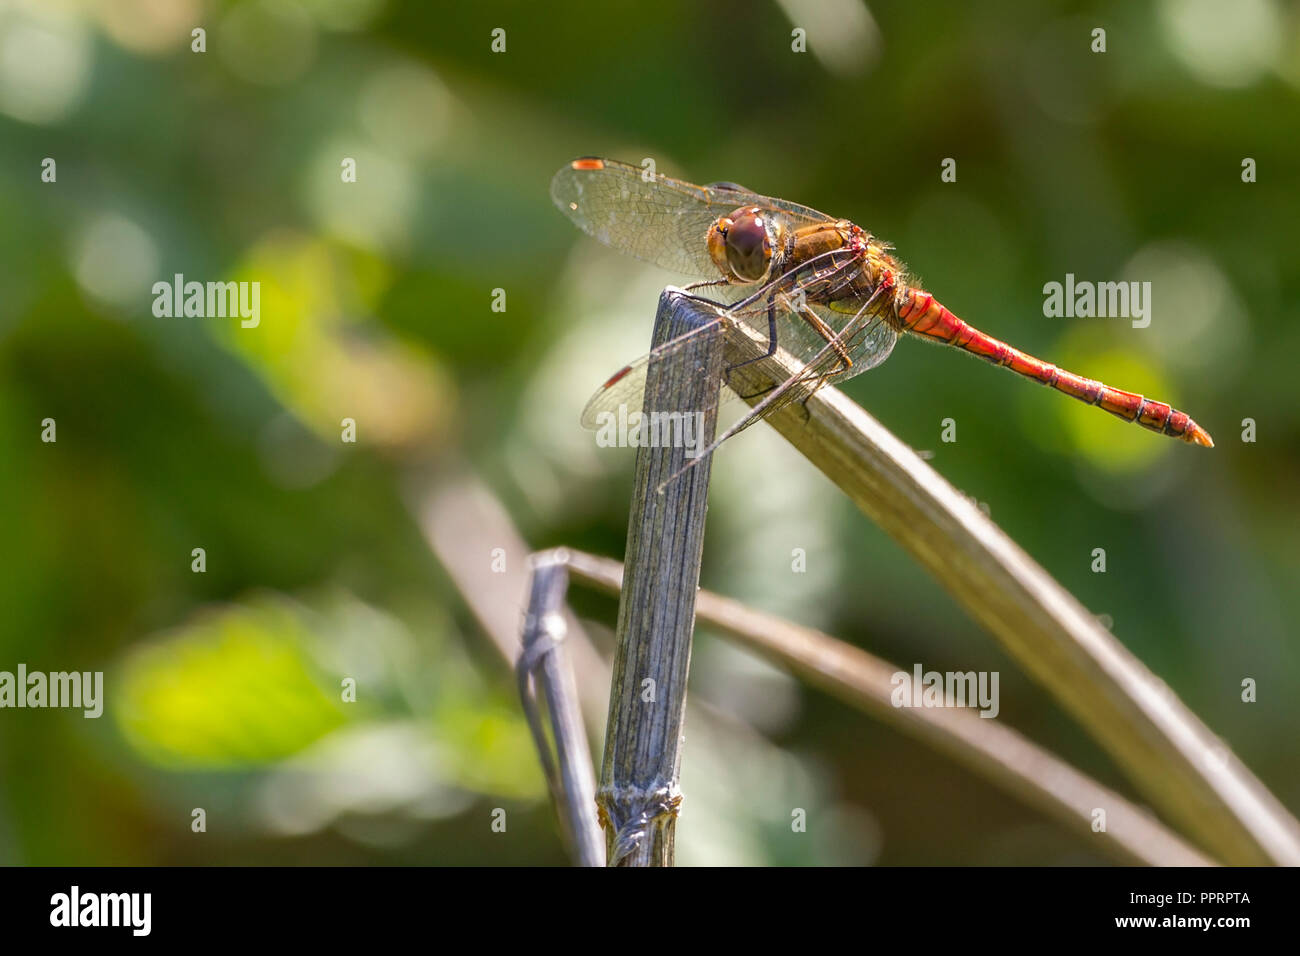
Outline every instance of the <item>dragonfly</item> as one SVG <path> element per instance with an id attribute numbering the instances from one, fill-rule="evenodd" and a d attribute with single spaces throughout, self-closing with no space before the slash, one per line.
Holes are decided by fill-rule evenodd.
<path id="1" fill-rule="evenodd" d="M 911 280 L 903 264 L 890 253 L 893 247 L 847 219 L 837 219 L 805 206 L 755 193 L 730 181 L 698 186 L 619 161 L 591 157 L 575 159 L 556 173 L 550 192 L 557 207 L 583 231 L 602 243 L 634 257 L 697 279 L 683 290 L 716 307 L 717 318 L 663 344 L 609 377 L 583 411 L 582 425 L 594 429 L 608 412 L 640 408 L 648 369 L 656 362 L 668 361 L 718 324 L 760 343 L 760 355 L 729 367 L 724 374 L 722 402 L 737 398 L 750 400 L 750 410 L 699 454 L 702 458 L 738 431 L 796 400 L 806 402 L 818 389 L 865 372 L 887 359 L 901 334 L 955 347 L 1142 427 L 1198 446 L 1213 447 L 1211 436 L 1185 413 L 1164 403 L 1081 376 L 1026 353 L 966 323 Z M 793 372 L 761 396 L 737 394 L 730 386 L 739 367 L 778 353 Z"/>

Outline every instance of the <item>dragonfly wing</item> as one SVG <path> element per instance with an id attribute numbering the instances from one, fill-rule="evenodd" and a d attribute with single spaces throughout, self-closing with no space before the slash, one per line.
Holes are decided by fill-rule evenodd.
<path id="1" fill-rule="evenodd" d="M 801 369 L 779 382 L 768 382 L 761 390 L 745 395 L 751 406 L 741 418 L 721 433 L 694 459 L 661 485 L 661 489 L 701 459 L 710 455 L 723 443 L 761 418 L 767 418 L 779 409 L 811 396 L 829 382 L 843 379 L 878 364 L 888 356 L 897 337 L 893 327 L 887 324 L 877 308 L 868 304 L 854 314 L 842 330 L 830 338 L 819 352 Z M 744 368 L 733 368 L 728 383 L 732 389 L 743 388 L 759 373 L 746 373 Z M 845 364 L 843 347 L 851 342 L 863 361 L 849 366 Z M 732 326 L 738 333 L 742 326 Z"/>
<path id="2" fill-rule="evenodd" d="M 884 362 L 892 352 L 898 338 L 897 330 L 877 311 L 860 312 L 846 318 L 846 313 L 815 305 L 813 310 L 818 312 L 825 321 L 831 322 L 838 317 L 840 326 L 837 338 L 852 360 L 851 367 L 833 372 L 827 380 L 831 382 L 840 382 L 874 368 Z M 821 356 L 820 361 L 825 366 L 835 365 L 833 353 L 831 357 Z"/>
<path id="3" fill-rule="evenodd" d="M 584 428 L 595 430 L 618 417 L 642 410 L 647 373 L 652 363 L 684 360 L 683 353 L 698 348 L 698 336 L 716 332 L 728 321 L 720 316 L 664 343 L 616 372 L 601 386 L 588 402 L 582 413 L 581 423 Z M 700 367 L 699 374 L 706 374 L 707 370 Z M 724 395 L 722 400 L 726 400 L 730 395 Z"/>
<path id="4" fill-rule="evenodd" d="M 743 329 L 751 341 L 744 351 L 760 345 L 759 355 L 771 348 L 770 339 L 773 327 L 783 364 L 792 369 L 806 369 L 807 375 L 839 382 L 877 366 L 889 356 L 897 339 L 897 331 L 882 318 L 883 303 L 838 300 L 826 305 L 816 300 L 848 284 L 856 273 L 854 264 L 830 259 L 831 264 L 784 292 L 778 280 L 729 309 L 728 316 Z"/>
<path id="5" fill-rule="evenodd" d="M 728 385 L 754 408 L 754 414 L 731 429 L 732 434 L 748 426 L 756 418 L 769 416 L 795 402 L 804 401 L 824 386 L 841 382 L 877 366 L 889 356 L 898 334 L 880 318 L 863 315 L 848 323 L 828 341 L 819 335 L 815 338 L 801 337 L 793 352 L 779 345 L 781 365 L 794 371 L 783 380 L 773 380 L 767 367 L 759 365 L 733 365 L 727 376 Z M 751 356 L 762 353 L 762 343 L 747 329 L 744 334 L 748 340 L 735 352 Z M 851 365 L 844 362 L 844 353 L 851 359 Z M 836 314 L 826 310 L 825 319 Z"/>
<path id="6" fill-rule="evenodd" d="M 647 371 L 652 363 L 682 359 L 681 354 L 696 345 L 696 336 L 716 331 L 720 323 L 727 338 L 725 357 L 727 369 L 720 407 L 742 399 L 755 400 L 783 385 L 770 379 L 757 364 L 744 364 L 768 351 L 768 309 L 776 324 L 777 348 L 785 365 L 796 370 L 787 382 L 785 394 L 764 409 L 766 415 L 792 402 L 804 399 L 825 384 L 850 378 L 883 362 L 891 352 L 898 335 L 877 313 L 860 310 L 856 315 L 839 312 L 818 304 L 807 304 L 803 307 L 821 321 L 821 327 L 790 307 L 792 300 L 787 296 L 757 296 L 757 301 L 730 309 L 720 304 L 725 314 L 662 345 L 616 372 L 593 396 L 582 413 L 582 426 L 594 430 L 625 415 L 642 410 Z M 844 354 L 851 360 L 847 366 L 841 358 Z"/>
<path id="7" fill-rule="evenodd" d="M 605 245 L 673 271 L 701 278 L 718 278 L 719 272 L 706 250 L 708 230 L 717 219 L 744 205 L 758 205 L 780 210 L 794 225 L 830 221 L 829 217 L 808 208 L 736 188 L 731 184 L 698 186 L 658 174 L 648 176 L 643 168 L 616 161 L 592 158 L 576 160 L 562 168 L 552 179 L 551 194 L 554 204 L 582 230 Z"/>

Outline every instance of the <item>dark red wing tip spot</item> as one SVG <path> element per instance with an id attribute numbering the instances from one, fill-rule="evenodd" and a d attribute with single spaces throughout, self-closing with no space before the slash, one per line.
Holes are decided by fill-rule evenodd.
<path id="1" fill-rule="evenodd" d="M 576 158 L 571 164 L 572 169 L 579 171 L 599 171 L 604 169 L 604 162 L 602 159 L 593 157 Z"/>
<path id="2" fill-rule="evenodd" d="M 607 380 L 602 387 L 604 389 L 611 387 L 627 375 L 631 370 L 633 366 L 625 366 Z"/>

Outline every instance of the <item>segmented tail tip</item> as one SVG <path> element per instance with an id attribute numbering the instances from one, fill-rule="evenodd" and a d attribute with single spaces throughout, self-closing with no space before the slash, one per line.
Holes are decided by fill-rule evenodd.
<path id="1" fill-rule="evenodd" d="M 1193 422 L 1189 422 L 1188 428 L 1183 437 L 1185 441 L 1206 447 L 1214 447 L 1214 443 L 1210 435 L 1202 428 Z"/>

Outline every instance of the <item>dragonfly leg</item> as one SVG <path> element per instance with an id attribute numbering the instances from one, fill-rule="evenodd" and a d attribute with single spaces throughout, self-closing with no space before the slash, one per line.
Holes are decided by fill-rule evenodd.
<path id="1" fill-rule="evenodd" d="M 755 399 L 772 391 L 778 387 L 779 383 L 774 383 L 751 393 L 747 394 L 742 394 L 738 391 L 735 392 L 742 400 L 749 401 Z"/>
<path id="2" fill-rule="evenodd" d="M 768 338 L 767 349 L 765 353 L 732 366 L 726 370 L 727 374 L 751 364 L 773 356 L 777 347 L 777 314 L 775 305 L 776 297 L 774 292 L 768 299 L 767 305 L 768 329 Z"/>
<path id="3" fill-rule="evenodd" d="M 892 273 L 885 273 L 873 293 L 854 316 L 838 333 L 832 334 L 831 328 L 814 312 L 805 306 L 801 311 L 807 313 L 804 317 L 827 340 L 828 348 L 834 352 L 838 363 L 837 367 L 820 373 L 813 388 L 807 391 L 799 403 L 803 408 L 806 421 L 812 417 L 807 407 L 807 401 L 840 372 L 849 370 L 853 363 L 845 342 L 850 329 L 856 329 L 847 341 L 851 341 L 867 327 L 858 325 L 858 318 L 872 314 L 879 308 L 878 303 L 891 293 L 895 285 L 895 279 Z"/>
<path id="4" fill-rule="evenodd" d="M 794 310 L 830 345 L 836 356 L 839 364 L 831 373 L 824 373 L 823 379 L 828 376 L 850 368 L 853 363 L 849 354 L 840 341 L 837 334 L 819 315 L 805 305 Z"/>
<path id="5" fill-rule="evenodd" d="M 833 375 L 837 373 L 841 369 L 837 369 L 822 373 L 819 377 L 814 387 L 808 390 L 806 394 L 799 400 L 799 404 L 803 411 L 804 419 L 805 423 L 811 419 L 811 413 L 807 406 L 808 401 L 827 384 Z"/>
<path id="6" fill-rule="evenodd" d="M 691 283 L 683 287 L 683 291 L 688 292 L 692 292 L 698 289 L 709 287 L 729 284 L 729 280 L 725 278 L 719 278 L 710 280 L 702 280 Z"/>

